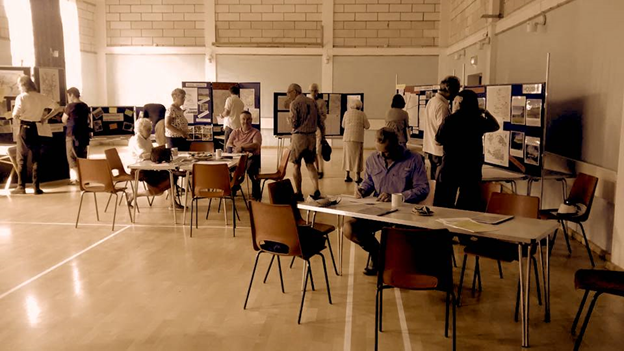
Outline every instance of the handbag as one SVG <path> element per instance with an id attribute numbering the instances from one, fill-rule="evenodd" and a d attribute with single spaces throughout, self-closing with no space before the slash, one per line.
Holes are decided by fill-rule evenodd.
<path id="1" fill-rule="evenodd" d="M 159 146 L 152 149 L 150 157 L 151 161 L 157 163 L 161 163 L 170 162 L 172 158 L 171 151 L 172 150 L 165 147 L 167 146 L 163 145 Z"/>
<path id="2" fill-rule="evenodd" d="M 332 149 L 326 139 L 322 139 L 321 142 L 321 154 L 324 161 L 329 162 L 331 158 Z"/>

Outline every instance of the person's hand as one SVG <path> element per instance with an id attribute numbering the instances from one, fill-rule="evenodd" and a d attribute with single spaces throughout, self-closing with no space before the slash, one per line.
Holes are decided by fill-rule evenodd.
<path id="1" fill-rule="evenodd" d="M 378 196 L 377 201 L 382 202 L 390 202 L 391 198 L 391 195 L 387 193 L 382 193 Z"/>
<path id="2" fill-rule="evenodd" d="M 361 199 L 362 197 L 362 195 L 360 191 L 359 187 L 356 186 L 354 191 L 354 195 L 356 199 Z"/>
<path id="3" fill-rule="evenodd" d="M 243 151 L 242 147 L 236 147 L 233 149 L 234 153 L 242 153 Z"/>

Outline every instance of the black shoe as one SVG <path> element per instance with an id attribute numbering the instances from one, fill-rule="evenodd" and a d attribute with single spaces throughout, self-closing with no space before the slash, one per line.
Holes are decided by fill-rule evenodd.
<path id="1" fill-rule="evenodd" d="M 366 267 L 363 272 L 364 275 L 369 276 L 376 276 L 378 272 L 376 268 L 374 267 Z"/>
<path id="2" fill-rule="evenodd" d="M 324 173 L 322 172 L 318 172 L 318 179 L 322 179 L 324 175 Z"/>
<path id="3" fill-rule="evenodd" d="M 359 184 L 364 180 L 360 177 L 359 177 L 354 181 L 358 184 Z"/>
<path id="4" fill-rule="evenodd" d="M 320 198 L 321 196 L 321 194 L 319 190 L 316 190 L 312 196 L 311 194 L 312 199 L 316 200 Z"/>
<path id="5" fill-rule="evenodd" d="M 295 193 L 295 200 L 298 202 L 303 202 L 304 200 L 304 198 L 302 194 L 300 193 Z"/>
<path id="6" fill-rule="evenodd" d="M 354 180 L 349 176 L 348 175 L 345 179 L 345 182 L 351 182 Z"/>
<path id="7" fill-rule="evenodd" d="M 35 188 L 34 190 L 34 194 L 37 195 L 39 195 L 44 194 L 44 193 L 41 188 Z"/>
<path id="8" fill-rule="evenodd" d="M 25 188 L 21 186 L 19 186 L 16 188 L 11 190 L 10 193 L 13 195 L 26 194 Z"/>

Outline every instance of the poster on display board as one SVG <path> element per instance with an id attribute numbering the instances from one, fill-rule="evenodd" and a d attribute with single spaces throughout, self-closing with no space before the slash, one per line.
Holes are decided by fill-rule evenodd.
<path id="1" fill-rule="evenodd" d="M 240 98 L 244 105 L 244 110 L 250 112 L 252 116 L 252 125 L 259 130 L 261 127 L 261 84 L 257 82 L 230 83 L 226 82 L 212 82 L 212 107 L 213 115 L 217 118 L 213 118 L 213 124 L 222 125 L 224 120 L 221 116 L 225 109 L 226 102 L 230 95 L 229 89 L 233 86 L 238 86 L 240 90 Z"/>
<path id="2" fill-rule="evenodd" d="M 207 82 L 182 82 L 182 87 L 187 93 L 184 106 L 183 105 L 184 114 L 189 124 L 208 124 L 212 123 L 212 108 L 211 101 L 212 97 L 211 92 L 211 83 Z"/>
<path id="3" fill-rule="evenodd" d="M 100 136 L 127 135 L 134 135 L 135 108 L 131 106 L 100 106 L 102 107 L 93 106 L 91 109 L 93 136 Z"/>

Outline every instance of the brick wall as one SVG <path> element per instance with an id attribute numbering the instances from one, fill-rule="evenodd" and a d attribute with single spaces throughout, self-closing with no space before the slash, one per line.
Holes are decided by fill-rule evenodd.
<path id="1" fill-rule="evenodd" d="M 453 44 L 471 35 L 487 26 L 486 19 L 481 18 L 481 15 L 486 14 L 490 0 L 450 0 L 451 4 L 449 43 Z M 522 0 L 511 0 L 514 1 L 524 1 Z"/>
<path id="2" fill-rule="evenodd" d="M 504 0 L 503 3 L 503 7 L 502 12 L 504 15 L 508 15 L 514 12 L 520 8 L 536 0 Z"/>
<path id="3" fill-rule="evenodd" d="M 107 46 L 204 46 L 204 0 L 106 0 L 107 32 Z"/>
<path id="4" fill-rule="evenodd" d="M 76 2 L 77 6 L 79 27 L 80 45 L 81 51 L 91 52 L 95 52 L 95 21 L 94 23 L 95 16 L 96 4 L 83 0 L 79 0 Z"/>
<path id="5" fill-rule="evenodd" d="M 0 39 L 10 39 L 9 34 L 9 27 L 8 20 L 4 7 L 4 3 L 0 0 Z"/>
<path id="6" fill-rule="evenodd" d="M 217 43 L 261 43 L 282 44 L 286 46 L 290 43 L 320 44 L 322 35 L 321 24 L 322 0 L 216 0 L 216 8 Z"/>
<path id="7" fill-rule="evenodd" d="M 439 45 L 440 7 L 440 0 L 334 0 L 334 46 L 339 47 L 414 47 L 435 46 Z"/>

